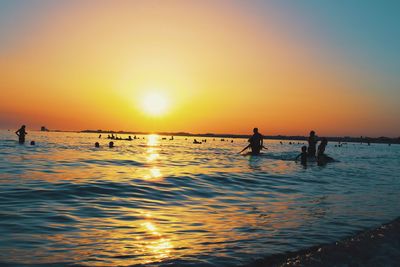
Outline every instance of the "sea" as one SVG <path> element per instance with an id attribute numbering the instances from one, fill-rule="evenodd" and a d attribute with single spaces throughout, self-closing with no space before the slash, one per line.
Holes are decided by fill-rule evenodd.
<path id="1" fill-rule="evenodd" d="M 107 134 L 75 133 L 29 131 L 24 145 L 19 144 L 13 131 L 1 130 L 0 135 L 0 266 L 240 266 L 268 256 L 297 251 L 316 245 L 331 243 L 364 230 L 374 228 L 400 216 L 400 145 L 345 143 L 340 146 L 335 142 L 328 142 L 326 153 L 337 161 L 320 166 L 311 161 L 306 168 L 293 159 L 301 152 L 302 141 L 265 140 L 266 150 L 259 156 L 238 154 L 248 144 L 246 139 L 178 136 L 174 137 L 157 135 L 138 135 L 132 140 L 113 140 L 115 147 L 109 149 Z M 100 147 L 95 149 L 94 143 L 99 141 Z M 192 144 L 195 138 L 203 143 Z M 29 145 L 33 139 L 36 145 Z M 120 134 L 123 139 L 129 136 Z"/>

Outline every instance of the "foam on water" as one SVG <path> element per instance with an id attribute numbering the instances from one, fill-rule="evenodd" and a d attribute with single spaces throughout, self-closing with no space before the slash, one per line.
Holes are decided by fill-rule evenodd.
<path id="1" fill-rule="evenodd" d="M 200 145 L 192 144 L 193 138 L 177 137 L 172 141 L 153 136 L 131 141 L 114 141 L 116 148 L 107 148 L 108 141 L 93 134 L 29 132 L 27 145 L 18 145 L 12 132 L 1 131 L 0 139 L 0 262 L 17 266 L 40 264 L 104 266 L 166 264 L 225 266 L 249 263 L 258 258 L 334 241 L 364 229 L 373 227 L 398 217 L 400 209 L 399 194 L 400 146 L 348 144 L 338 148 L 328 143 L 327 154 L 340 161 L 321 167 L 312 164 L 306 169 L 292 160 L 299 152 L 302 144 L 282 145 L 277 141 L 266 141 L 269 151 L 262 157 L 242 156 L 237 153 L 247 144 L 245 139 L 235 139 L 234 143 L 207 138 L 207 142 Z M 100 150 L 93 147 L 97 140 L 101 145 Z M 36 146 L 28 145 L 30 140 L 36 140 Z"/>

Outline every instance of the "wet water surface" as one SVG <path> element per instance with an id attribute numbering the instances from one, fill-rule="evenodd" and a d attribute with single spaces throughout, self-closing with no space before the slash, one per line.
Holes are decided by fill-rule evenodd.
<path id="1" fill-rule="evenodd" d="M 185 265 L 226 266 L 245 264 L 264 256 L 296 250 L 314 245 L 331 242 L 364 229 L 373 227 L 398 217 L 400 212 L 400 146 L 347 144 L 336 148 L 333 143 L 328 143 L 327 154 L 340 161 L 321 167 L 311 164 L 306 169 L 292 160 L 299 154 L 302 144 L 289 145 L 287 141 L 265 141 L 269 149 L 262 157 L 244 156 L 237 154 L 248 142 L 244 139 L 236 139 L 223 142 L 219 139 L 207 138 L 206 144 L 192 144 L 193 138 L 177 137 L 173 140 L 162 140 L 161 136 L 140 136 L 141 140 L 125 141 L 114 141 L 116 148 L 108 149 L 108 139 L 100 139 L 94 134 L 29 132 L 26 145 L 18 145 L 14 133 L 0 131 L 0 263 L 8 263 L 12 265 L 56 263 L 60 265 L 80 264 L 90 266 L 121 266 L 175 263 Z M 29 146 L 29 140 L 36 140 L 36 146 Z M 94 142 L 100 142 L 100 149 L 94 148 Z"/>

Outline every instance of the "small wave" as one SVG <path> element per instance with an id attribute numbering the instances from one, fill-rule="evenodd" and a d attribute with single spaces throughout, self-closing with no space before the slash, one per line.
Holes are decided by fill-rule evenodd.
<path id="1" fill-rule="evenodd" d="M 81 161 L 82 163 L 100 165 L 106 165 L 125 166 L 144 166 L 144 164 L 133 160 L 126 160 L 116 159 L 104 160 L 90 159 L 88 160 L 83 160 Z"/>

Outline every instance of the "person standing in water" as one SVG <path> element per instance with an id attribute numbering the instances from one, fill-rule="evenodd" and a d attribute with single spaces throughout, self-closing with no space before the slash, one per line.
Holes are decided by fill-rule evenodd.
<path id="1" fill-rule="evenodd" d="M 308 145 L 309 143 L 308 150 L 308 156 L 311 157 L 316 157 L 316 153 L 317 137 L 315 134 L 315 131 L 311 131 L 308 140 Z"/>
<path id="2" fill-rule="evenodd" d="M 301 153 L 297 156 L 295 160 L 297 161 L 300 157 L 301 163 L 304 166 L 308 165 L 307 164 L 307 148 L 306 146 L 302 146 L 301 151 Z"/>
<path id="3" fill-rule="evenodd" d="M 27 133 L 25 130 L 26 126 L 24 125 L 22 125 L 20 129 L 15 132 L 15 133 L 18 137 L 19 138 L 19 142 L 20 144 L 24 144 L 25 142 L 25 136 Z"/>
<path id="4" fill-rule="evenodd" d="M 248 142 L 250 143 L 249 145 L 251 149 L 251 153 L 254 155 L 258 155 L 263 147 L 263 135 L 259 133 L 258 128 L 254 128 L 253 131 L 253 135 L 249 138 Z"/>

